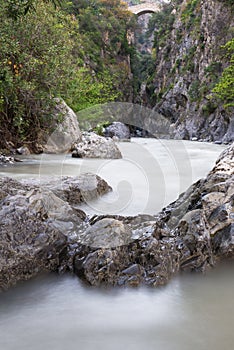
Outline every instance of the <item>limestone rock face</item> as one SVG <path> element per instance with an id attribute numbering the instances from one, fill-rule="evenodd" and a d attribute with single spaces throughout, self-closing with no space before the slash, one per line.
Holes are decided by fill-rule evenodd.
<path id="1" fill-rule="evenodd" d="M 74 145 L 74 149 L 72 153 L 72 157 L 79 158 L 98 158 L 115 159 L 122 158 L 122 157 L 121 153 L 114 141 L 110 138 L 106 138 L 98 135 L 92 132 L 84 132 L 82 135 L 82 140 Z"/>
<path id="2" fill-rule="evenodd" d="M 69 152 L 73 143 L 81 139 L 81 133 L 78 122 L 77 117 L 73 110 L 63 101 L 57 99 L 57 103 L 55 107 L 54 117 L 56 122 L 55 121 L 54 131 L 49 137 L 47 141 L 43 146 L 43 153 L 62 153 Z M 56 121 L 62 119 L 62 123 Z"/>
<path id="3" fill-rule="evenodd" d="M 157 101 L 154 105 L 154 109 L 168 119 L 173 126 L 171 130 L 171 137 L 179 139 L 191 139 L 195 138 L 208 141 L 218 141 L 228 143 L 234 142 L 234 125 L 233 108 L 228 110 L 219 103 L 211 98 L 213 87 L 222 73 L 223 69 L 227 67 L 228 61 L 220 47 L 233 38 L 230 29 L 234 27 L 233 6 L 227 1 L 214 0 L 194 1 L 185 0 L 175 3 L 179 4 L 174 12 L 175 20 L 170 30 L 164 37 L 159 39 L 164 42 L 156 48 L 156 68 L 153 81 L 148 90 L 152 92 L 152 85 L 154 95 L 158 96 Z"/>

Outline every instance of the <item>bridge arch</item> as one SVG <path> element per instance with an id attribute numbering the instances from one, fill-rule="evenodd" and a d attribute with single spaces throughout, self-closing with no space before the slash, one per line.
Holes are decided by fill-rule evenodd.
<path id="1" fill-rule="evenodd" d="M 146 1 L 137 5 L 133 5 L 128 7 L 128 10 L 134 14 L 135 14 L 138 16 L 140 16 L 147 13 L 155 13 L 161 10 L 161 8 L 160 4 L 153 3 L 148 1 Z"/>

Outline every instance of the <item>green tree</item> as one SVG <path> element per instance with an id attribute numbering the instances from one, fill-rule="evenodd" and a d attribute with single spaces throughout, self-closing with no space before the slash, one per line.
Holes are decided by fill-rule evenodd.
<path id="1" fill-rule="evenodd" d="M 1 0 L 0 7 L 0 97 L 0 142 L 4 143 L 8 138 L 19 142 L 23 140 L 36 142 L 41 130 L 49 128 L 51 120 L 50 117 L 54 97 L 65 95 L 70 77 L 72 73 L 73 61 L 72 51 L 74 47 L 74 43 L 71 33 L 77 31 L 77 22 L 70 19 L 72 18 L 59 10 L 55 11 L 53 7 L 44 3 L 43 1 L 37 1 L 35 9 L 22 18 L 14 19 L 10 18 L 6 15 L 7 9 L 6 3 Z"/>
<path id="2" fill-rule="evenodd" d="M 34 150 L 41 136 L 50 131 L 53 125 L 52 115 L 55 97 L 61 97 L 77 111 L 94 105 L 119 99 L 124 100 L 128 98 L 128 93 L 131 89 L 131 80 L 129 62 L 129 54 L 131 49 L 127 41 L 127 32 L 133 24 L 131 15 L 120 0 L 81 0 L 55 7 L 61 1 L 45 0 L 0 0 L 0 148 L 8 141 L 13 141 L 16 145 L 27 141 Z"/>
<path id="3" fill-rule="evenodd" d="M 85 54 L 85 63 L 86 73 L 81 73 L 89 80 L 92 75 L 92 83 L 96 85 L 95 89 L 100 86 L 99 94 L 106 96 L 105 102 L 112 101 L 121 98 L 121 100 L 128 99 L 130 88 L 130 69 L 128 61 L 132 49 L 127 40 L 127 35 L 128 31 L 134 30 L 135 22 L 134 16 L 127 10 L 126 4 L 119 0 L 72 0 L 73 5 L 70 10 L 76 17 L 79 23 L 79 31 L 82 37 L 82 41 Z M 110 91 L 108 94 L 103 91 Z M 77 102 L 76 106 L 80 109 Z M 103 90 L 103 83 L 105 87 Z"/>
<path id="4" fill-rule="evenodd" d="M 103 72 L 99 75 L 93 75 L 88 68 L 81 68 L 76 71 L 73 77 L 69 86 L 66 102 L 77 112 L 84 109 L 91 107 L 95 105 L 104 103 L 108 101 L 113 101 L 120 97 L 120 92 L 115 91 L 113 81 L 114 77 L 110 75 L 108 71 Z"/>
<path id="5" fill-rule="evenodd" d="M 7 11 L 8 16 L 16 20 L 18 18 L 25 15 L 31 10 L 35 10 L 37 0 L 6 0 L 5 3 L 5 4 Z M 59 5 L 60 7 L 62 2 L 63 1 L 57 0 L 44 0 L 45 3 L 53 4 L 55 7 Z"/>

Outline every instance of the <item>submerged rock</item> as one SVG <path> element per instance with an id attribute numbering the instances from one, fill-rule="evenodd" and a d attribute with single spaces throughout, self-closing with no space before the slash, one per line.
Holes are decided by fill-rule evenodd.
<path id="1" fill-rule="evenodd" d="M 79 158 L 96 158 L 115 159 L 122 158 L 121 152 L 120 151 L 114 141 L 110 138 L 106 138 L 98 135 L 93 132 L 84 132 L 82 135 L 82 140 L 74 145 L 72 155 L 72 157 Z"/>

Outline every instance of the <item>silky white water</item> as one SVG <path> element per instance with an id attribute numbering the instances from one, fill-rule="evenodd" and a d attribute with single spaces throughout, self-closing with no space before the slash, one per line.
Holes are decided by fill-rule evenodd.
<path id="1" fill-rule="evenodd" d="M 54 274 L 42 275 L 30 281 L 20 284 L 6 292 L 0 294 L 0 350 L 7 350 L 77 350 L 115 350 L 124 348 L 130 350 L 232 350 L 234 342 L 234 307 L 233 294 L 234 288 L 233 265 L 227 265 L 215 269 L 205 276 L 198 274 L 186 274 L 173 279 L 167 286 L 156 289 L 98 289 L 85 286 L 75 277 L 69 275 L 61 276 Z M 180 141 L 163 141 L 148 139 L 136 139 L 129 143 L 120 143 L 123 159 L 111 161 L 73 159 L 68 155 L 34 157 L 23 164 L 0 169 L 1 176 L 10 176 L 18 178 L 69 175 L 78 175 L 84 172 L 94 172 L 100 174 L 113 188 L 113 192 L 94 202 L 81 205 L 89 213 L 119 213 L 123 215 L 136 214 L 142 212 L 154 214 L 171 201 L 176 199 L 179 194 L 200 177 L 204 177 L 211 168 L 223 147 L 218 145 Z"/>
<path id="2" fill-rule="evenodd" d="M 0 168 L 0 175 L 13 176 L 18 178 L 35 177 L 39 180 L 46 176 L 78 175 L 82 173 L 89 172 L 96 173 L 105 179 L 112 186 L 113 191 L 95 201 L 81 205 L 82 209 L 89 214 L 111 214 L 134 215 L 141 213 L 155 214 L 159 211 L 166 205 L 173 201 L 194 182 L 205 176 L 215 163 L 218 156 L 225 146 L 187 141 L 163 140 L 134 138 L 132 142 L 120 143 L 118 145 L 121 150 L 123 157 L 122 159 L 107 160 L 95 159 L 84 159 L 72 158 L 71 155 L 46 155 L 32 156 L 26 159 L 24 164 L 20 163 L 13 167 Z"/>

